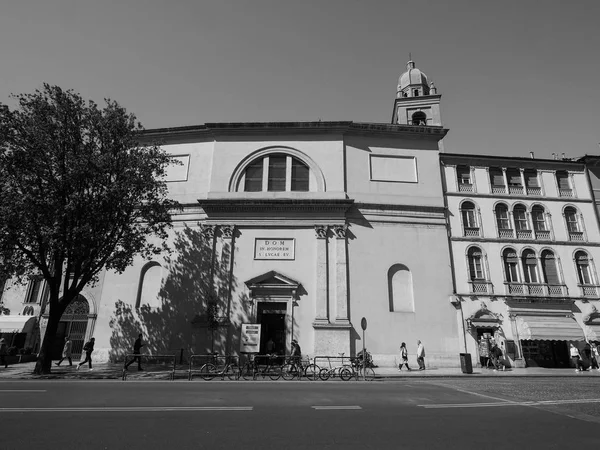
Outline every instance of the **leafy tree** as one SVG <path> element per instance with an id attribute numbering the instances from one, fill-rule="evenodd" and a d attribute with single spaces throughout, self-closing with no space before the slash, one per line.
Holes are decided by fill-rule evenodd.
<path id="1" fill-rule="evenodd" d="M 42 275 L 48 286 L 48 323 L 34 373 L 49 373 L 51 369 L 51 352 L 60 319 L 66 308 L 87 284 L 94 284 L 103 268 L 120 273 L 133 262 L 134 255 L 149 257 L 166 249 L 165 244 L 153 244 L 146 239 L 151 234 L 164 243 L 170 223 L 170 212 L 179 205 L 166 198 L 167 188 L 163 180 L 167 166 L 174 161 L 155 143 L 144 143 L 140 133 L 143 129 L 135 117 L 114 101 L 106 100 L 103 108 L 72 91 L 44 84 L 43 88 L 31 94 L 12 95 L 18 105 L 13 109 L 0 103 L 0 248 L 0 270 L 12 276 Z"/>

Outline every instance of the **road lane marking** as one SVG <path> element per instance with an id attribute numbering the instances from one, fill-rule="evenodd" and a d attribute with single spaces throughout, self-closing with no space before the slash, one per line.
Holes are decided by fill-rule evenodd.
<path id="1" fill-rule="evenodd" d="M 253 411 L 253 406 L 216 406 L 212 407 L 65 407 L 43 408 L 0 408 L 0 413 L 7 412 L 162 412 L 209 411 Z"/>
<path id="2" fill-rule="evenodd" d="M 4 392 L 11 393 L 41 393 L 48 392 L 45 390 L 34 390 L 20 389 L 10 390 L 6 389 L 8 390 L 0 390 L 0 393 L 6 393 Z"/>
<path id="3" fill-rule="evenodd" d="M 439 404 L 417 405 L 426 409 L 464 408 L 492 407 L 505 406 L 542 406 L 551 405 L 574 404 L 600 403 L 600 399 L 569 399 L 565 400 L 551 400 L 529 401 L 518 402 L 508 401 L 489 403 L 474 403 L 452 404 Z"/>
<path id="4" fill-rule="evenodd" d="M 312 406 L 313 409 L 318 410 L 358 410 L 363 409 L 359 406 L 355 405 L 348 405 L 344 406 Z"/>

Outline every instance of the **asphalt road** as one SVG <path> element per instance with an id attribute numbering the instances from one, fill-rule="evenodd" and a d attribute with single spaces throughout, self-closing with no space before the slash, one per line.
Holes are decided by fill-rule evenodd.
<path id="1" fill-rule="evenodd" d="M 564 378 L 402 380 L 381 382 L 266 382 L 60 381 L 0 381 L 0 449 L 145 449 L 389 449 L 408 448 L 423 449 L 508 448 L 551 449 L 596 446 L 600 443 L 600 380 Z"/>

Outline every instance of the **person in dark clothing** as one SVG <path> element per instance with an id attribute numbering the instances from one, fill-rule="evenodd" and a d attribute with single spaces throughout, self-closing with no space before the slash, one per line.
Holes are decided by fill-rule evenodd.
<path id="1" fill-rule="evenodd" d="M 78 369 L 87 362 L 89 366 L 89 370 L 93 370 L 92 367 L 92 362 L 91 355 L 94 349 L 95 338 L 92 337 L 84 346 L 83 349 L 85 352 L 86 357 L 85 357 L 84 361 L 80 362 L 77 366 L 77 370 Z"/>
<path id="2" fill-rule="evenodd" d="M 142 371 L 143 369 L 141 366 L 141 349 L 145 344 L 142 343 L 142 334 L 140 333 L 134 343 L 133 352 L 134 356 L 132 360 L 125 364 L 124 369 L 124 370 L 128 370 L 129 366 L 136 361 L 138 362 L 138 371 Z"/>
<path id="3" fill-rule="evenodd" d="M 8 353 L 8 348 L 6 342 L 4 338 L 0 338 L 0 364 L 3 364 L 5 368 L 9 367 L 7 362 L 6 357 Z"/>

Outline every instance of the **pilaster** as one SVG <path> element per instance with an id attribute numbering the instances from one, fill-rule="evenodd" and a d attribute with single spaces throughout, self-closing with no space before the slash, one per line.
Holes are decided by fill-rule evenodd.
<path id="1" fill-rule="evenodd" d="M 336 311 L 335 324 L 345 325 L 349 323 L 348 311 L 347 260 L 346 237 L 347 225 L 336 225 L 332 227 L 336 237 L 336 255 L 335 259 L 336 269 Z"/>
<path id="2" fill-rule="evenodd" d="M 327 237 L 329 226 L 315 225 L 316 241 L 316 293 L 315 297 L 316 301 L 316 306 L 315 317 L 313 325 L 317 326 L 329 324 L 328 303 L 328 276 L 327 261 L 328 241 Z"/>

